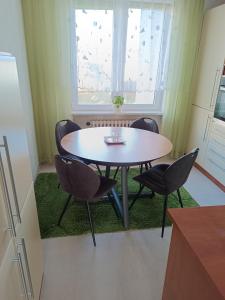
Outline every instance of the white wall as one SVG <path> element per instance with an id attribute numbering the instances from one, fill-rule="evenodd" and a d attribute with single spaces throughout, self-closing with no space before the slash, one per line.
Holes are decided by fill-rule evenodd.
<path id="1" fill-rule="evenodd" d="M 35 178 L 37 173 L 38 167 L 38 160 L 36 142 L 33 115 L 32 101 L 30 87 L 26 53 L 22 14 L 21 8 L 21 4 L 20 0 L 0 0 L 0 51 L 13 53 L 17 60 L 18 71 L 20 86 L 22 102 L 24 110 L 24 115 L 27 129 L 28 139 L 28 143 L 31 160 L 33 177 Z"/>
<path id="2" fill-rule="evenodd" d="M 207 10 L 220 5 L 223 4 L 225 4 L 225 0 L 205 0 L 205 10 Z"/>

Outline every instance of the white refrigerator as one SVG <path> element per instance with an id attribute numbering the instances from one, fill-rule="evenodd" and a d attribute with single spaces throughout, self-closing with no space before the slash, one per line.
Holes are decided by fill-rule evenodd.
<path id="1" fill-rule="evenodd" d="M 15 57 L 7 53 L 0 53 L 0 300 L 39 299 L 43 272 L 42 245 L 40 234 L 34 190 L 31 169 L 24 118 L 20 94 L 19 84 Z"/>

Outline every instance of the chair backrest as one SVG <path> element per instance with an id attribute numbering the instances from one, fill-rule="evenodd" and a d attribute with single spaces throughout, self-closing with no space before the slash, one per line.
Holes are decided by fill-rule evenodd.
<path id="1" fill-rule="evenodd" d="M 93 198 L 97 191 L 100 185 L 100 179 L 98 175 L 89 167 L 78 159 L 77 160 L 69 161 L 65 160 L 62 156 L 56 154 L 55 159 L 55 164 L 60 184 L 63 190 L 68 193 L 73 195 L 76 198 L 82 201 L 88 200 Z"/>
<path id="2" fill-rule="evenodd" d="M 164 178 L 168 193 L 170 193 L 180 188 L 186 181 L 189 175 L 193 165 L 197 157 L 199 150 L 198 148 L 193 150 L 189 153 L 183 156 L 178 159 L 168 167 L 164 174 Z"/>
<path id="3" fill-rule="evenodd" d="M 64 155 L 68 153 L 62 148 L 61 143 L 62 138 L 67 134 L 81 129 L 80 126 L 70 120 L 62 120 L 58 122 L 57 121 L 55 128 L 55 136 L 57 148 L 60 155 Z"/>
<path id="4" fill-rule="evenodd" d="M 131 126 L 129 127 L 134 128 L 150 131 L 155 133 L 159 133 L 159 129 L 156 121 L 150 118 L 142 118 L 135 120 L 131 125 Z"/>

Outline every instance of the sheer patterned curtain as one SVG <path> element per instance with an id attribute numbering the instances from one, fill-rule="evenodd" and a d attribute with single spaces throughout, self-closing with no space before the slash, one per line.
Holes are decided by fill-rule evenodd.
<path id="1" fill-rule="evenodd" d="M 109 96 L 111 91 L 111 79 L 112 57 L 112 53 L 113 11 L 110 9 L 105 10 L 101 9 L 87 9 L 88 6 L 84 5 L 85 8 L 81 9 L 79 8 L 75 10 L 75 21 L 74 25 L 75 29 L 74 33 L 75 35 L 74 53 L 75 57 L 75 74 L 74 79 L 76 82 L 77 89 L 76 93 L 79 97 L 79 103 L 85 103 L 91 98 L 91 103 L 94 104 L 100 103 L 104 101 L 104 99 L 109 100 Z"/>
<path id="2" fill-rule="evenodd" d="M 124 87 L 125 96 L 129 103 L 152 104 L 156 101 L 156 98 L 162 96 L 161 90 L 162 92 L 164 89 L 164 76 L 166 72 L 167 66 L 166 54 L 169 43 L 170 23 L 171 18 L 170 9 L 164 5 L 141 5 L 133 4 L 133 8 L 129 8 L 128 29 L 127 33 L 126 52 Z"/>
<path id="3" fill-rule="evenodd" d="M 126 0 L 122 1 L 118 0 L 106 1 L 75 1 L 74 22 L 74 42 L 73 46 L 74 54 L 74 66 L 75 108 L 77 105 L 104 105 L 111 104 L 112 97 L 116 95 L 124 95 L 126 105 L 154 105 L 159 111 L 165 87 L 165 78 L 167 67 L 167 60 L 169 44 L 170 26 L 172 15 L 172 5 L 170 1 L 130 1 Z"/>

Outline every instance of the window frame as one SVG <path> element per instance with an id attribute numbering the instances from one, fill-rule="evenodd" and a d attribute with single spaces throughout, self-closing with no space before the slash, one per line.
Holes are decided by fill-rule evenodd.
<path id="1" fill-rule="evenodd" d="M 77 46 L 76 35 L 76 31 L 75 12 L 76 9 L 113 9 L 113 18 L 115 18 L 114 9 L 111 7 L 106 8 L 88 7 L 76 7 L 74 4 L 71 14 L 71 25 L 73 30 L 71 30 L 71 39 L 72 43 L 71 56 L 72 66 L 71 64 L 72 86 L 72 108 L 73 114 L 86 114 L 84 113 L 94 114 L 98 113 L 105 114 L 113 114 L 115 113 L 113 105 L 109 104 L 78 104 L 78 87 L 76 78 L 78 78 L 77 73 L 77 59 L 76 54 Z M 149 113 L 153 114 L 162 115 L 163 111 L 163 100 L 166 89 L 165 87 L 155 90 L 154 103 L 152 104 L 123 104 L 122 111 L 124 114 L 129 113 Z M 171 0 L 165 0 L 161 1 L 159 0 L 155 0 L 154 4 L 155 3 L 159 4 L 168 5 L 171 9 Z M 139 5 L 141 5 L 142 1 L 135 1 L 129 0 L 129 8 L 135 8 L 136 5 L 132 3 L 138 3 L 138 8 L 142 8 Z M 148 0 L 142 2 L 149 6 L 153 3 Z M 112 57 L 114 56 L 113 53 L 115 46 L 113 42 L 112 49 Z M 117 93 L 116 91 L 112 91 L 111 96 Z M 113 82 L 113 75 L 110 80 Z M 168 30 L 168 36 L 171 34 Z M 127 18 L 126 24 L 128 20 Z M 127 27 L 126 30 L 127 33 Z"/>

